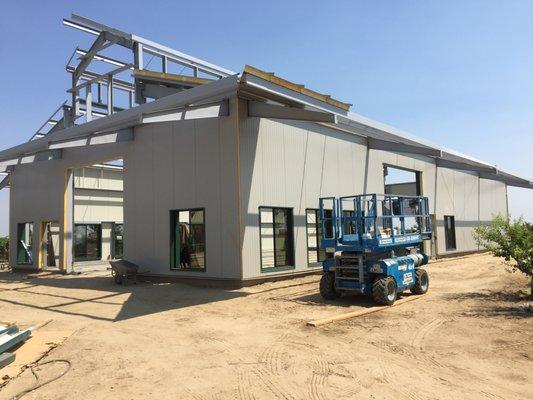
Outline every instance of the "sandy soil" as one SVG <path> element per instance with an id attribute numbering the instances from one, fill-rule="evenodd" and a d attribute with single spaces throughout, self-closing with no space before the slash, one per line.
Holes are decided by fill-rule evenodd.
<path id="1" fill-rule="evenodd" d="M 526 311 L 528 280 L 521 275 L 507 273 L 499 260 L 485 254 L 434 263 L 428 267 L 431 281 L 430 293 L 419 300 L 352 320 L 316 328 L 306 326 L 305 321 L 374 306 L 363 298 L 354 296 L 328 303 L 322 301 L 317 290 L 318 275 L 232 291 L 175 284 L 140 283 L 123 287 L 114 285 L 110 277 L 102 272 L 73 276 L 47 275 L 29 276 L 0 272 L 0 319 L 17 321 L 28 325 L 53 318 L 42 330 L 69 331 L 74 332 L 63 344 L 55 348 L 42 360 L 69 359 L 73 366 L 64 377 L 27 395 L 23 399 L 128 399 L 147 398 L 170 399 L 416 399 L 532 399 L 533 313 Z M 27 369 L 19 377 L 7 381 L 0 391 L 0 399 L 7 399 L 33 384 L 35 379 Z M 43 380 L 60 374 L 65 365 L 42 366 L 38 373 Z"/>

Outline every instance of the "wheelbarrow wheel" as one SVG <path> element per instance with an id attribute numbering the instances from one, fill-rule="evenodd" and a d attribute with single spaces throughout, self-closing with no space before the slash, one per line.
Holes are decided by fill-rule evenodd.
<path id="1" fill-rule="evenodd" d="M 116 284 L 121 285 L 123 282 L 123 276 L 120 274 L 114 269 L 112 269 L 112 275 Z"/>

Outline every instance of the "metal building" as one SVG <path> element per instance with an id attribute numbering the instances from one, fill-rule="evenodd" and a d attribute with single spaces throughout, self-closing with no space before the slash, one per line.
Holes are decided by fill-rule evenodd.
<path id="1" fill-rule="evenodd" d="M 507 186 L 533 188 L 532 182 L 467 156 L 351 112 L 350 105 L 250 66 L 236 73 L 129 33 L 74 15 L 63 23 L 97 37 L 89 49 L 76 49 L 66 69 L 73 77 L 69 103 L 65 102 L 28 142 L 0 152 L 0 170 L 7 173 L 0 186 L 10 186 L 10 265 L 16 268 L 36 269 L 51 265 L 53 249 L 56 266 L 68 272 L 75 266 L 76 254 L 89 253 L 93 259 L 126 258 L 157 276 L 251 281 L 276 276 L 306 273 L 320 269 L 319 261 L 328 256 L 319 247 L 320 222 L 316 211 L 319 197 L 372 193 L 417 194 L 428 196 L 436 235 L 424 248 L 434 256 L 479 250 L 472 238 L 472 229 L 498 213 L 507 214 Z M 131 60 L 123 61 L 106 56 L 103 51 L 114 45 L 131 50 Z M 123 203 L 123 209 L 97 215 L 102 202 L 113 208 Z M 160 59 L 159 70 L 147 69 L 147 57 Z M 113 69 L 100 74 L 92 67 L 97 63 Z M 115 169 L 118 177 L 93 176 Z M 121 165 L 110 165 L 109 160 L 122 160 Z M 407 181 L 390 176 L 411 176 Z"/>

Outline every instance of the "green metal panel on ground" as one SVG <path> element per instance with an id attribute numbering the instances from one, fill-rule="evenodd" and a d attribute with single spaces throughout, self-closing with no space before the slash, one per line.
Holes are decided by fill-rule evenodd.
<path id="1" fill-rule="evenodd" d="M 11 353 L 2 353 L 4 354 L 0 354 L 0 369 L 8 365 L 14 361 L 15 359 L 15 354 Z"/>
<path id="2" fill-rule="evenodd" d="M 15 346 L 21 342 L 26 340 L 31 336 L 31 331 L 28 329 L 21 332 L 17 332 L 12 334 L 7 333 L 0 336 L 0 354 L 6 351 Z"/>

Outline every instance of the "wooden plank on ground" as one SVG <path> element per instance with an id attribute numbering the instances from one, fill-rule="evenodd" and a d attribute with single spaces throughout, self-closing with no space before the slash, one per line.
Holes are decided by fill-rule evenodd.
<path id="1" fill-rule="evenodd" d="M 388 309 L 423 297 L 423 295 L 419 295 L 415 296 L 413 295 L 398 300 L 391 306 L 378 306 L 367 309 L 355 311 L 334 316 L 322 319 L 315 320 L 307 322 L 307 325 L 315 327 L 331 323 L 345 320 L 369 314 Z"/>

